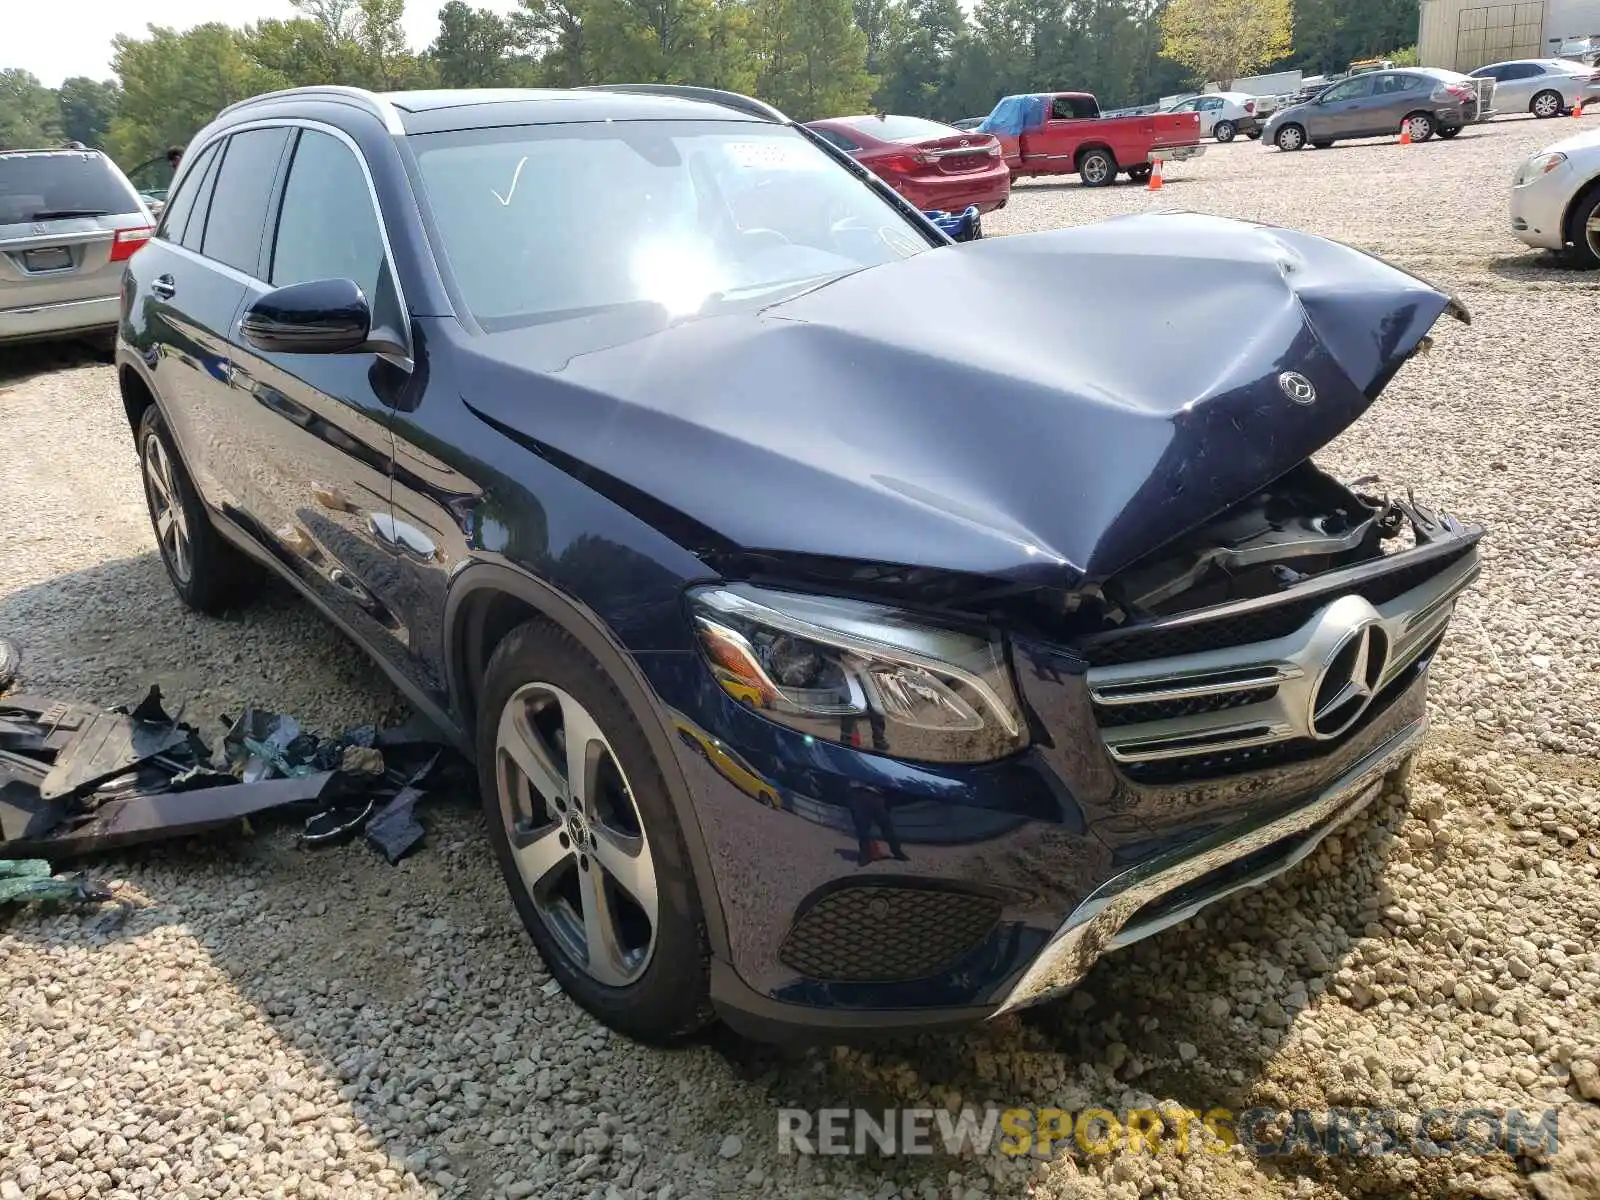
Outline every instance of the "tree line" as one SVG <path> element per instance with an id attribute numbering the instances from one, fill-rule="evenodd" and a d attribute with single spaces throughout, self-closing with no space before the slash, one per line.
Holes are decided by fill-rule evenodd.
<path id="1" fill-rule="evenodd" d="M 608 81 L 690 83 L 758 95 L 798 119 L 881 110 L 949 119 L 986 114 L 1001 95 L 1067 87 L 1095 92 L 1105 107 L 1121 107 L 1266 69 L 1340 70 L 1354 59 L 1388 52 L 1416 41 L 1418 0 L 979 0 L 969 13 L 959 0 L 524 0 L 507 16 L 455 0 L 440 9 L 438 35 L 424 51 L 408 48 L 401 27 L 405 0 L 292 0 L 297 15 L 235 27 L 213 21 L 183 31 L 152 25 L 145 36 L 115 38 L 111 81 L 76 77 L 51 90 L 23 70 L 0 71 L 0 149 L 73 140 L 108 151 L 127 168 L 184 143 L 225 105 L 267 90 L 333 82 L 384 90 L 427 87 L 570 86 Z"/>

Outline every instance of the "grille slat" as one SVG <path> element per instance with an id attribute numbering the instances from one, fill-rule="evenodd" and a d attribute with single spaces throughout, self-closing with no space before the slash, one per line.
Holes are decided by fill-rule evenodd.
<path id="1" fill-rule="evenodd" d="M 1285 637 L 1301 627 L 1334 597 L 1324 593 L 1220 619 L 1167 628 L 1134 628 L 1087 641 L 1081 648 L 1091 667 L 1121 665 L 1235 647 Z M 1406 566 L 1361 582 L 1336 594 L 1358 594 L 1375 606 L 1386 604 L 1443 572 L 1473 551 L 1470 545 L 1453 554 Z"/>

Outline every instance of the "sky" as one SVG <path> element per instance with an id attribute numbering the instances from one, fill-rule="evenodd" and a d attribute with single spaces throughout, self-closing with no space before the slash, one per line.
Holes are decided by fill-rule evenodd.
<path id="1" fill-rule="evenodd" d="M 150 23 L 182 29 L 217 19 L 236 26 L 261 19 L 294 15 L 289 0 L 0 0 L 5 30 L 0 40 L 0 68 L 21 68 L 32 72 L 47 86 L 56 87 L 67 77 L 83 75 L 98 79 L 110 78 L 111 39 L 118 33 L 142 35 Z M 424 49 L 437 35 L 437 13 L 445 0 L 406 0 L 405 31 L 413 49 Z M 473 5 L 505 12 L 515 7 L 515 0 L 473 0 Z"/>

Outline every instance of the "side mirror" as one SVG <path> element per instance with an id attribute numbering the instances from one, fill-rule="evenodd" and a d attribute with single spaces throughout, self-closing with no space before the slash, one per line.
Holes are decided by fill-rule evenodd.
<path id="1" fill-rule="evenodd" d="M 295 284 L 270 291 L 251 304 L 240 323 L 244 339 L 258 349 L 272 353 L 329 354 L 351 352 L 367 345 L 371 331 L 372 311 L 360 288 L 350 279 L 336 278 Z"/>

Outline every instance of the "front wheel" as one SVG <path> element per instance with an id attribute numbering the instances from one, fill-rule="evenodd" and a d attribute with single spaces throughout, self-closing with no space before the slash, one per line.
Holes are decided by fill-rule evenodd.
<path id="1" fill-rule="evenodd" d="M 260 570 L 218 533 L 179 456 L 160 409 L 151 403 L 143 412 L 137 437 L 142 477 L 148 510 L 162 560 L 176 594 L 187 607 L 202 613 L 219 613 L 246 597 Z"/>
<path id="2" fill-rule="evenodd" d="M 575 1001 L 602 1022 L 638 1040 L 659 1044 L 677 1041 L 709 1023 L 709 963 L 702 912 L 685 844 L 660 766 L 633 711 L 600 664 L 564 632 L 540 620 L 513 629 L 496 649 L 486 671 L 478 737 L 480 784 L 492 845 L 520 917 L 551 973 Z"/>
<path id="3" fill-rule="evenodd" d="M 1560 116 L 1565 106 L 1563 98 L 1558 92 L 1551 90 L 1543 90 L 1533 97 L 1530 103 L 1530 110 L 1537 118 L 1548 119 Z"/>
<path id="4" fill-rule="evenodd" d="M 1276 136 L 1275 141 L 1280 151 L 1292 152 L 1302 150 L 1306 143 L 1306 137 L 1304 129 L 1300 125 L 1290 124 L 1280 129 Z"/>
<path id="5" fill-rule="evenodd" d="M 1230 143 L 1235 137 L 1237 131 L 1234 122 L 1223 120 L 1218 122 L 1214 128 L 1214 136 L 1219 143 Z"/>
<path id="6" fill-rule="evenodd" d="M 1573 207 L 1569 218 L 1566 240 L 1570 244 L 1565 256 L 1572 265 L 1585 269 L 1600 268 L 1600 187 L 1580 197 Z"/>
<path id="7" fill-rule="evenodd" d="M 1405 121 L 1405 127 L 1414 143 L 1420 143 L 1429 140 L 1434 134 L 1436 127 L 1434 119 L 1429 114 L 1418 112 L 1407 117 Z"/>
<path id="8" fill-rule="evenodd" d="M 1103 150 L 1092 150 L 1083 154 L 1078 161 L 1078 168 L 1082 184 L 1087 187 L 1103 187 L 1114 183 L 1118 169 L 1116 163 L 1109 153 Z"/>
<path id="9" fill-rule="evenodd" d="M 1441 125 L 1437 131 L 1439 137 L 1446 139 L 1454 138 L 1462 132 L 1463 127 L 1458 125 Z"/>

